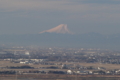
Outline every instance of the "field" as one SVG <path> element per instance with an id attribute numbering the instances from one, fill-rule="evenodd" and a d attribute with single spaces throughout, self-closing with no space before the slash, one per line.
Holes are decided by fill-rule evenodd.
<path id="1" fill-rule="evenodd" d="M 33 73 L 35 74 L 31 73 L 33 74 L 23 74 L 19 75 L 21 74 L 9 75 L 0 75 L 0 80 L 120 80 L 120 76 L 118 75 L 68 75 L 64 74 L 66 75 L 51 74 L 45 74 L 35 73 L 37 74 Z M 120 65 L 112 64 L 107 64 L 91 63 L 72 63 L 66 62 L 68 63 L 62 63 L 65 64 L 76 64 L 76 65 L 78 64 L 82 66 L 87 66 L 85 67 L 89 66 L 98 67 L 103 67 L 109 70 L 110 69 L 120 69 Z M 26 64 L 15 63 L 12 63 L 9 61 L 0 61 L 0 67 L 13 66 L 21 66 Z M 4 68 L 2 69 L 1 67 L 0 71 L 9 70 L 22 71 L 35 70 L 39 70 L 37 69 L 4 69 Z M 34 65 L 32 64 L 29 66 L 37 68 L 38 67 L 47 67 L 52 65 Z M 58 71 L 60 70 L 67 71 L 67 69 L 38 69 L 41 70 L 58 70 Z M 51 66 L 56 66 L 61 67 L 61 65 L 53 65 Z"/>
<path id="2" fill-rule="evenodd" d="M 29 75 L 31 74 L 27 75 L 28 74 L 24 75 L 0 75 L 0 80 L 120 80 L 120 76 L 113 76 L 115 75 L 111 76 L 107 75 L 108 76 L 100 75 L 93 75 L 95 76 L 91 75 L 55 75 L 51 74 L 49 75 L 50 74 L 46 75 L 41 74 L 43 75 L 39 74 L 34 75 L 36 74 L 32 75 L 34 74 Z"/>
<path id="3" fill-rule="evenodd" d="M 107 70 L 112 69 L 120 69 L 120 64 L 107 64 L 93 63 L 72 63 L 66 62 L 68 63 L 62 63 L 65 64 L 73 64 L 77 65 L 78 64 L 82 66 L 87 66 L 85 67 L 89 66 L 98 67 L 103 67 L 107 69 Z M 9 61 L 0 61 L 0 67 L 13 66 L 21 66 L 26 64 L 15 63 L 12 63 Z M 35 65 L 31 64 L 29 65 L 32 67 L 36 67 L 34 68 L 43 67 L 56 66 L 61 67 L 61 65 L 41 65 L 33 64 Z M 59 62 L 58 61 L 58 63 L 59 63 Z M 60 70 L 61 70 L 61 69 L 60 68 Z"/>

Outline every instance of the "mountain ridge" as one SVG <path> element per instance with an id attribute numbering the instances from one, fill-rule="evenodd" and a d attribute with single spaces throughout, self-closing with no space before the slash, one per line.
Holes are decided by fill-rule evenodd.
<path id="1" fill-rule="evenodd" d="M 120 43 L 120 34 L 114 35 L 104 35 L 96 33 L 92 33 L 80 34 L 75 34 L 73 35 L 69 34 L 65 34 L 49 33 L 44 33 L 42 34 L 31 34 L 15 35 L 0 35 L 0 45 L 4 44 L 7 45 L 18 45 L 25 46 L 23 45 L 28 46 L 33 45 L 52 47 L 50 46 L 57 47 L 74 47 L 89 48 L 97 48 L 112 49 L 118 49 L 119 51 Z"/>

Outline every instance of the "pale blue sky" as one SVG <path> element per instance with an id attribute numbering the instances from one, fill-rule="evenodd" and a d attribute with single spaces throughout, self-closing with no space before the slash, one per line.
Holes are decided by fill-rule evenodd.
<path id="1" fill-rule="evenodd" d="M 96 32 L 104 34 L 111 34 L 120 33 L 120 0 L 0 0 L 0 34 L 35 34 L 48 29 L 55 27 L 60 24 L 67 24 L 69 29 L 73 32 L 76 33 L 81 33 Z"/>

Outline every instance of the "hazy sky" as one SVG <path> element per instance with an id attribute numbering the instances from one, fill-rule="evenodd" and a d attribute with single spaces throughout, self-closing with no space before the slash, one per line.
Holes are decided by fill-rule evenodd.
<path id="1" fill-rule="evenodd" d="M 120 33 L 120 0 L 0 0 L 0 34 L 35 34 L 48 29 L 55 27 L 60 24 L 67 24 L 69 29 L 73 32 L 76 33 L 81 33 L 96 32 L 104 34 L 109 34 Z"/>

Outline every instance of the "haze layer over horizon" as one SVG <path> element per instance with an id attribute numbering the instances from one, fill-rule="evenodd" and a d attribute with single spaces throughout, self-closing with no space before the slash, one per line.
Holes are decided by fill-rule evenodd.
<path id="1" fill-rule="evenodd" d="M 1 0 L 0 3 L 0 17 L 1 15 L 0 22 L 0 34 L 35 34 L 42 31 L 50 29 L 60 24 L 67 24 L 69 27 L 70 31 L 75 32 L 81 34 L 81 33 L 85 33 L 94 32 L 104 34 L 114 34 L 119 33 L 120 27 L 119 28 L 120 22 L 119 24 L 120 18 L 120 11 L 119 9 L 120 5 L 120 1 L 118 0 L 56 0 L 58 1 L 52 0 Z"/>

